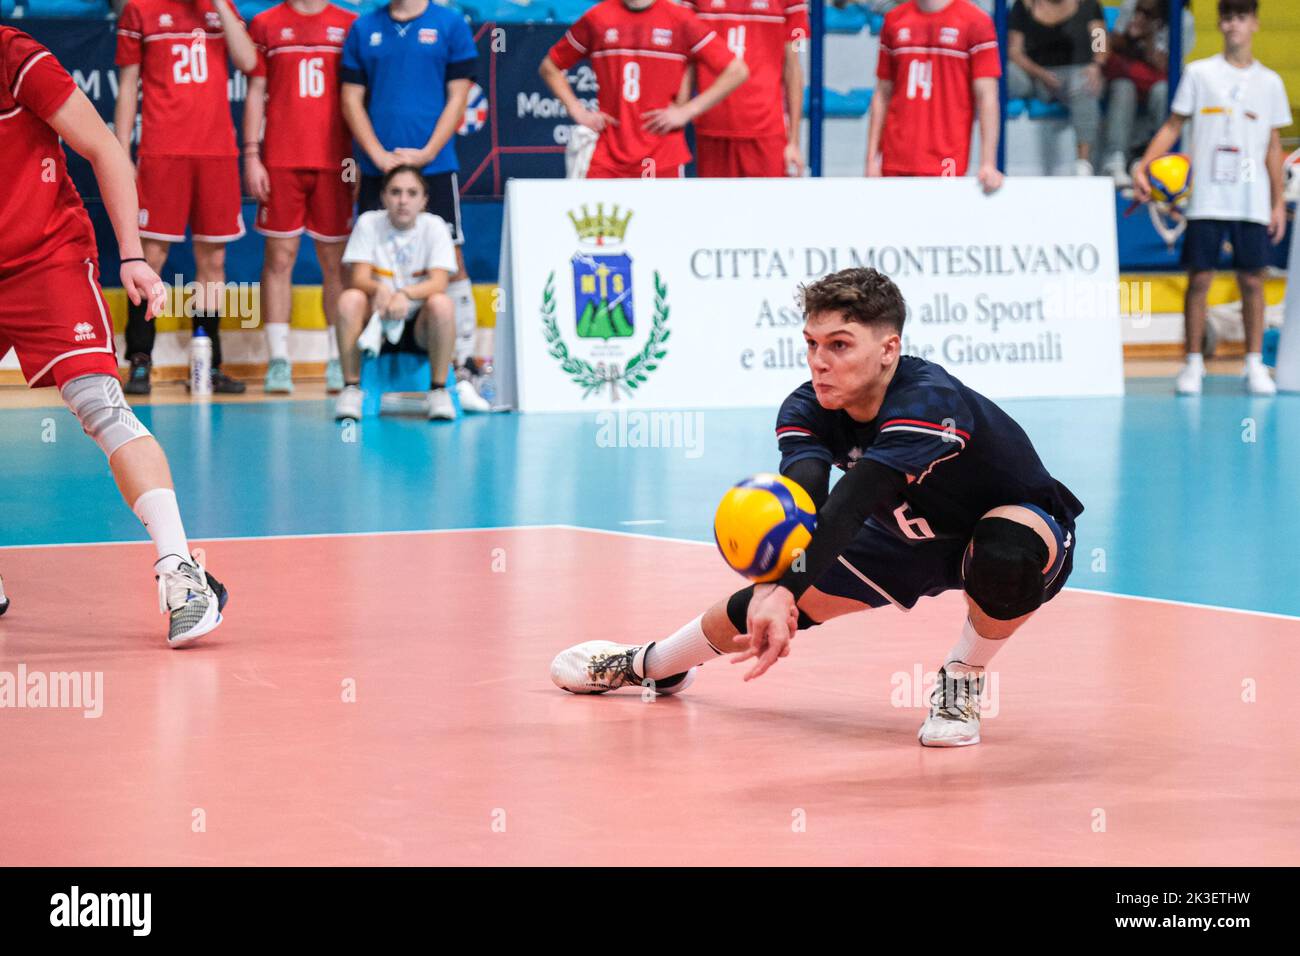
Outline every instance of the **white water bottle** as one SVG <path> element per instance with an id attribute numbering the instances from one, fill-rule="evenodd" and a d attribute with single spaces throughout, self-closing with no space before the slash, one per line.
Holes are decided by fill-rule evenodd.
<path id="1" fill-rule="evenodd" d="M 209 396 L 212 392 L 212 343 L 205 330 L 198 327 L 192 336 L 190 350 L 190 384 L 192 396 Z"/>

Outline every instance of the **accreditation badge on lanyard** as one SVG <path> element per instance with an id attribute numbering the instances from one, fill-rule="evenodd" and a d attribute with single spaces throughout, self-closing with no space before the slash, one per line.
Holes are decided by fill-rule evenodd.
<path id="1" fill-rule="evenodd" d="M 1211 178 L 1214 183 L 1225 184 L 1234 184 L 1238 182 L 1242 167 L 1242 151 L 1238 146 L 1220 145 L 1215 150 L 1213 157 Z"/>

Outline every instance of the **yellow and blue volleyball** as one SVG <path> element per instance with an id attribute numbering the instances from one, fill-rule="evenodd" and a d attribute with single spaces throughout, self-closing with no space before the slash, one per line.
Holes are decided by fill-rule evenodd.
<path id="1" fill-rule="evenodd" d="M 756 582 L 775 581 L 788 569 L 797 552 L 807 547 L 816 523 L 816 509 L 808 493 L 794 481 L 778 474 L 759 474 L 738 483 L 725 494 L 716 512 L 714 525 L 715 541 L 726 562 L 740 574 Z"/>
<path id="2" fill-rule="evenodd" d="M 1191 162 L 1188 156 L 1180 153 L 1170 153 L 1154 158 L 1147 166 L 1146 172 L 1150 185 L 1153 199 L 1158 202 L 1180 207 L 1185 205 L 1190 197 L 1192 182 Z"/>

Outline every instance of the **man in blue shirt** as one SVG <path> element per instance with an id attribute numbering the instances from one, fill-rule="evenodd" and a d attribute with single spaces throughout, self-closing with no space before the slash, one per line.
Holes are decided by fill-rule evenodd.
<path id="1" fill-rule="evenodd" d="M 461 123 L 477 66 L 477 52 L 470 29 L 460 13 L 424 0 L 396 0 L 357 19 L 346 38 L 342 62 L 342 110 L 356 144 L 356 160 L 360 171 L 359 212 L 381 209 L 381 177 L 397 165 L 412 165 L 422 170 L 427 184 L 428 210 L 447 222 L 456 246 L 458 270 L 446 290 L 456 304 L 458 380 L 466 383 L 475 371 L 472 358 L 477 324 L 470 281 L 465 270 L 454 137 Z M 457 385 L 465 411 L 488 411 L 490 406 L 468 385 Z"/>

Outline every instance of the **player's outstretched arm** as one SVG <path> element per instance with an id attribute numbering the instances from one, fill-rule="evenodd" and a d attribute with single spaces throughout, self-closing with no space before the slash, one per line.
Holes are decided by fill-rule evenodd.
<path id="1" fill-rule="evenodd" d="M 242 21 L 234 12 L 229 0 L 211 0 L 212 5 L 220 18 L 231 62 L 242 72 L 246 74 L 250 73 L 255 69 L 257 62 L 256 49 Z"/>
<path id="2" fill-rule="evenodd" d="M 128 155 L 85 95 L 78 88 L 49 118 L 49 125 L 68 145 L 91 164 L 107 211 L 119 244 L 120 258 L 144 260 L 139 233 L 139 211 L 132 164 Z M 165 290 L 160 279 L 143 260 L 122 264 L 121 279 L 131 301 L 136 304 L 147 299 L 147 318 L 156 315 L 161 308 Z"/>

